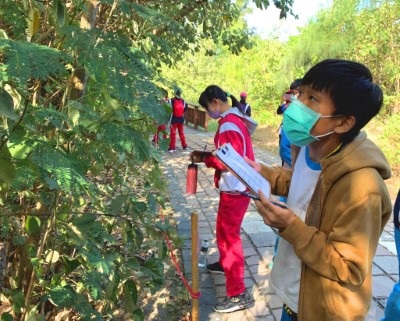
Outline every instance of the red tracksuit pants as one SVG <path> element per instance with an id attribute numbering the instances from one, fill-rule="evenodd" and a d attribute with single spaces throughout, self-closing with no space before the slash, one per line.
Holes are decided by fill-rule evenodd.
<path id="1" fill-rule="evenodd" d="M 170 128 L 170 142 L 169 149 L 175 149 L 176 147 L 176 130 L 178 130 L 179 135 L 181 142 L 181 144 L 183 148 L 187 147 L 187 144 L 185 139 L 184 130 L 184 124 L 182 123 L 171 123 Z"/>
<path id="2" fill-rule="evenodd" d="M 216 229 L 217 243 L 220 255 L 219 261 L 224 270 L 226 277 L 226 290 L 227 296 L 234 296 L 243 293 L 245 290 L 244 279 L 244 256 L 241 237 L 240 236 L 240 230 L 243 219 L 248 207 L 250 200 L 247 196 L 236 194 L 232 194 L 221 192 L 219 206 L 217 216 Z"/>

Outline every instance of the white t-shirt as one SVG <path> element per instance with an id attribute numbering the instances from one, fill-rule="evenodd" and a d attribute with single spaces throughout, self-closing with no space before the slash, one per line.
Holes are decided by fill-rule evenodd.
<path id="1" fill-rule="evenodd" d="M 291 310 L 298 313 L 298 303 L 300 283 L 301 266 L 301 262 L 295 253 L 292 245 L 284 239 L 280 238 L 277 253 L 274 262 L 270 277 L 271 286 L 276 293 Z M 292 209 L 294 213 L 304 221 L 307 209 L 316 185 L 319 176 L 321 171 L 320 163 L 315 163 L 308 157 L 308 147 L 302 147 L 295 165 L 290 188 L 287 200 L 288 207 Z"/>

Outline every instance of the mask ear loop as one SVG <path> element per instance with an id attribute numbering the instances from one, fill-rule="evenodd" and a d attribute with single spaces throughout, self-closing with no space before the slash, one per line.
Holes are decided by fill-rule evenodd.
<path id="1" fill-rule="evenodd" d="M 322 138 L 332 134 L 336 132 L 333 129 L 332 131 L 325 134 L 320 135 L 316 136 L 313 136 L 318 140 L 320 138 Z M 343 117 L 347 117 L 344 115 L 331 115 L 329 116 L 321 116 L 318 118 L 330 118 Z"/>

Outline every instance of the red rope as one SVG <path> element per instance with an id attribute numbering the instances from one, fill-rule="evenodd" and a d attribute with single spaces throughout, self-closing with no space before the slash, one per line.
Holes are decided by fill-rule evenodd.
<path id="1" fill-rule="evenodd" d="M 182 281 L 189 292 L 192 298 L 197 299 L 201 296 L 201 292 L 194 293 L 188 282 L 181 271 L 179 265 L 173 252 L 173 248 L 166 232 L 163 233 L 167 246 L 169 249 L 171 254 L 171 258 L 175 265 L 175 267 Z M 163 222 L 164 220 L 162 210 L 161 211 L 161 216 Z"/>

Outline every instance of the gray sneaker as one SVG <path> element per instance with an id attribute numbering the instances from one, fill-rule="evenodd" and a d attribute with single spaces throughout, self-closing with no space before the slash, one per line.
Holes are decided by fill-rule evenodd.
<path id="1" fill-rule="evenodd" d="M 223 301 L 218 303 L 213 307 L 216 312 L 225 313 L 233 312 L 236 311 L 246 309 L 253 307 L 255 303 L 254 299 L 250 293 L 246 290 L 243 293 L 236 296 L 226 297 Z"/>

